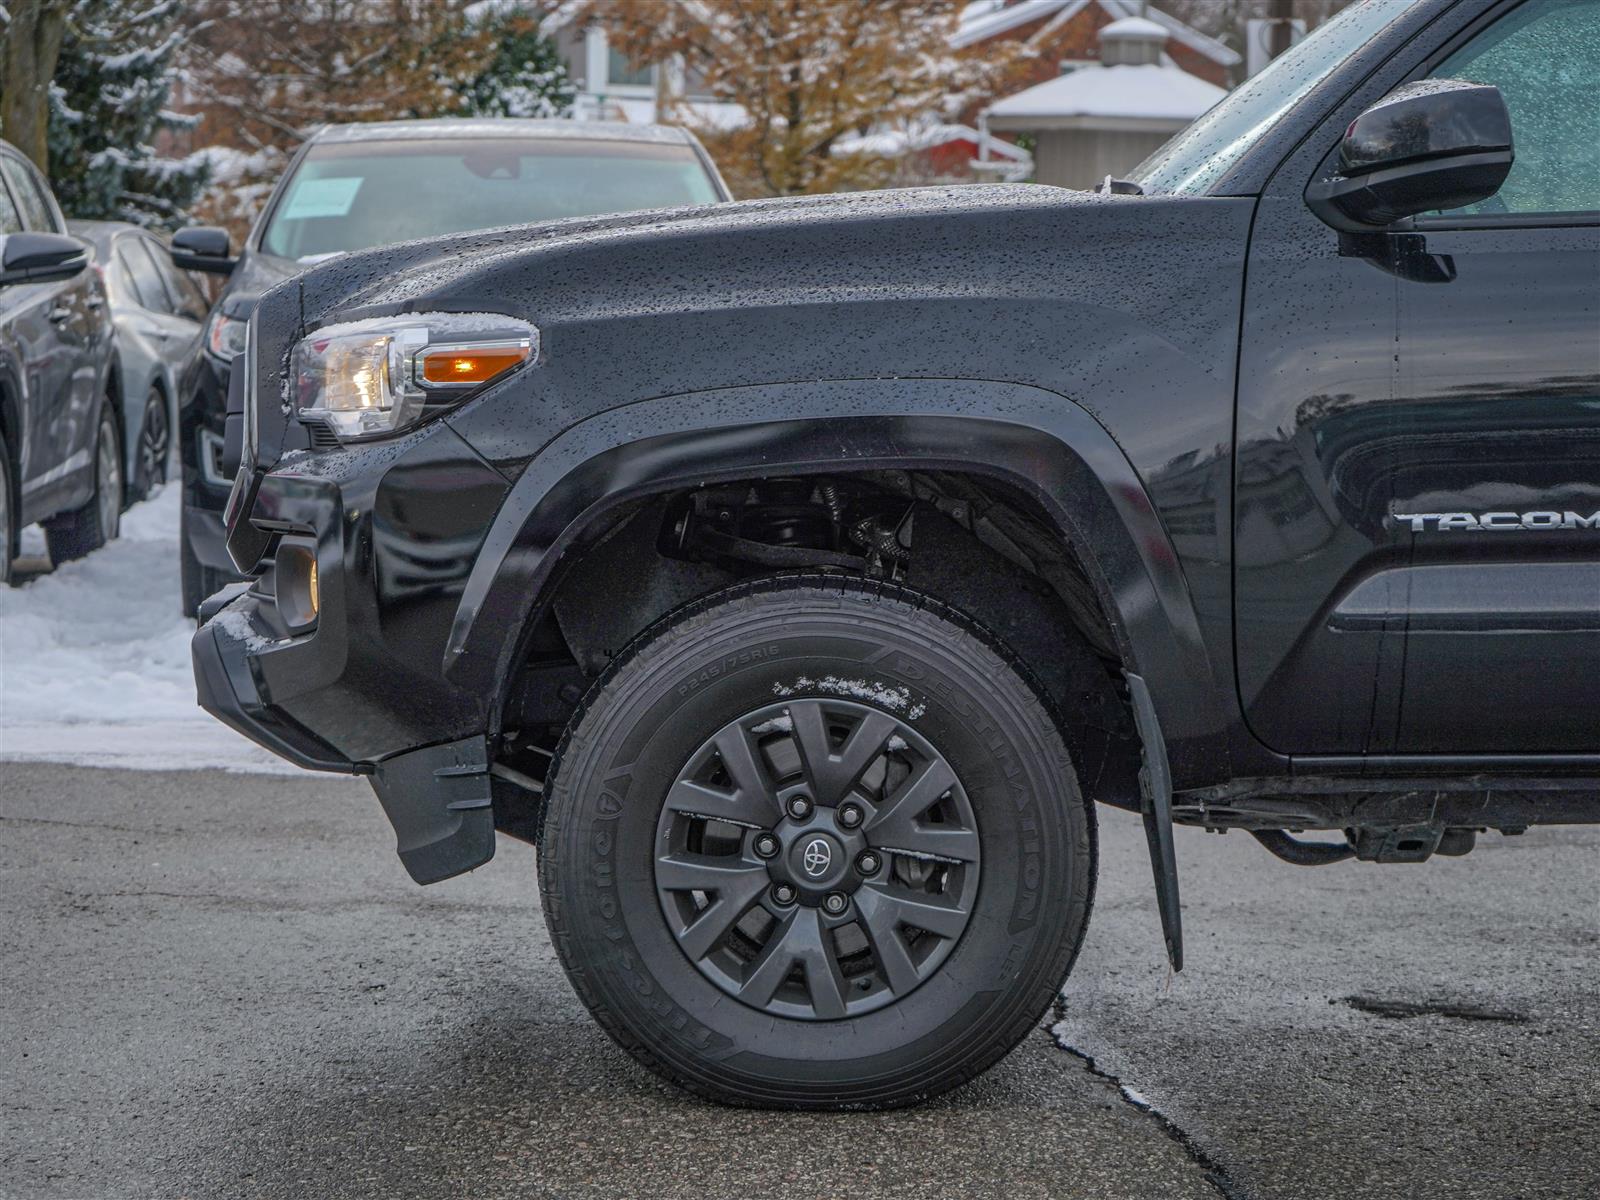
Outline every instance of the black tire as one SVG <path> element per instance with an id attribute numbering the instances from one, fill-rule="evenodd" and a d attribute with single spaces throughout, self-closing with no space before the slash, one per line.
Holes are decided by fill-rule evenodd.
<path id="1" fill-rule="evenodd" d="M 83 557 L 117 537 L 123 503 L 123 445 L 112 406 L 109 401 L 102 405 L 93 452 L 95 468 L 94 491 L 87 503 L 75 511 L 54 517 L 43 523 L 52 562 L 57 565 Z"/>
<path id="2" fill-rule="evenodd" d="M 172 423 L 168 403 L 159 388 L 152 388 L 147 400 L 141 422 L 139 438 L 131 468 L 133 485 L 129 490 L 130 503 L 148 498 L 153 490 L 167 481 L 172 444 Z"/>
<path id="3" fill-rule="evenodd" d="M 896 587 L 815 574 L 741 585 L 686 606 L 637 638 L 595 685 L 570 723 L 554 764 L 539 854 L 541 893 L 553 943 L 578 995 L 612 1037 L 646 1067 L 701 1096 L 733 1104 L 796 1109 L 887 1108 L 921 1101 L 967 1081 L 997 1062 L 1036 1026 L 1071 968 L 1088 924 L 1096 866 L 1095 816 L 1080 792 L 1059 728 L 1022 664 L 975 622 L 926 596 Z M 917 804 L 891 841 L 956 831 L 972 849 L 940 862 L 884 847 L 877 878 L 841 877 L 849 916 L 828 918 L 825 895 L 781 905 L 777 887 L 755 877 L 756 907 L 709 952 L 688 946 L 701 917 L 735 890 L 679 891 L 678 860 L 700 862 L 731 835 L 741 879 L 757 853 L 768 871 L 810 872 L 813 846 L 782 812 L 799 788 L 818 792 L 811 820 L 833 822 L 838 859 L 868 871 L 839 828 L 848 814 L 870 840 L 931 760 L 944 759 L 955 780 L 926 811 Z M 781 813 L 769 835 L 758 818 L 741 828 L 682 813 L 684 787 L 712 794 L 736 774 L 719 747 L 756 744 L 762 786 L 727 792 L 733 799 L 760 794 Z M 968 906 L 963 927 L 932 934 L 895 914 L 880 958 L 882 897 L 931 886 L 930 906 Z M 833 784 L 807 766 L 802 723 L 833 762 L 856 759 Z M 805 920 L 816 923 L 807 945 L 829 947 L 796 959 L 784 938 Z M 829 923 L 858 917 L 860 951 Z M 672 849 L 686 819 L 694 853 Z M 906 955 L 922 955 L 916 976 L 905 975 Z M 771 962 L 762 987 L 741 995 Z M 750 933 L 770 919 L 773 933 Z"/>
<path id="4" fill-rule="evenodd" d="M 192 549 L 187 524 L 187 515 L 180 513 L 180 578 L 182 615 L 192 618 L 198 617 L 199 604 L 232 581 L 232 577 L 201 563 Z"/>
<path id="5" fill-rule="evenodd" d="M 9 586 L 12 580 L 12 566 L 16 551 L 18 529 L 16 523 L 16 500 L 14 491 L 9 447 L 4 436 L 0 432 L 0 586 Z"/>

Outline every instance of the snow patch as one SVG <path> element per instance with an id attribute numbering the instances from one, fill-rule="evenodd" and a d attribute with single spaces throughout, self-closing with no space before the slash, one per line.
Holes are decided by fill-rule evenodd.
<path id="1" fill-rule="evenodd" d="M 214 719 L 197 706 L 190 652 L 194 623 L 180 615 L 178 529 L 180 489 L 171 483 L 150 500 L 133 507 L 123 517 L 121 536 L 100 550 L 14 588 L 0 590 L 0 761 L 50 761 L 151 770 L 207 768 L 290 774 L 302 772 Z M 21 548 L 42 550 L 29 535 Z"/>
<path id="2" fill-rule="evenodd" d="M 793 719 L 787 713 L 772 718 L 750 728 L 750 733 L 759 736 L 771 733 L 792 733 L 794 728 Z"/>
<path id="3" fill-rule="evenodd" d="M 813 679 L 807 676 L 797 677 L 792 684 L 773 683 L 774 695 L 784 698 L 807 692 L 820 692 L 874 702 L 892 711 L 904 714 L 908 719 L 915 720 L 924 714 L 926 707 L 922 702 L 913 703 L 909 689 L 903 686 L 859 679 L 843 679 L 832 675 L 819 679 Z"/>

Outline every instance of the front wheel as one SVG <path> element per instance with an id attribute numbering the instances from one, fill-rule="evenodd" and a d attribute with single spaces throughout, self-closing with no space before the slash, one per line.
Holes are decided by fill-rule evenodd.
<path id="1" fill-rule="evenodd" d="M 167 482 L 172 448 L 171 424 L 168 402 L 159 388 L 152 388 L 145 404 L 135 459 L 132 498 L 140 500 L 148 498 L 154 489 Z"/>
<path id="2" fill-rule="evenodd" d="M 578 994 L 621 1046 L 667 1079 L 721 1102 L 792 1108 L 888 1107 L 922 1100 L 970 1079 L 1000 1059 L 1033 1028 L 1064 980 L 1086 931 L 1096 869 L 1093 813 L 1080 795 L 1062 738 L 1031 679 L 995 639 L 962 615 L 911 591 L 815 575 L 743 585 L 682 609 L 637 639 L 598 683 L 573 721 L 556 762 L 540 849 L 541 890 L 553 941 Z"/>

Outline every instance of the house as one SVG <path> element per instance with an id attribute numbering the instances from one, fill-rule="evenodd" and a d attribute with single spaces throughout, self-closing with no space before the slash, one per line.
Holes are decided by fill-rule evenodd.
<path id="1" fill-rule="evenodd" d="M 981 53 L 985 47 L 1019 42 L 1030 52 L 1003 92 L 1015 91 L 1061 74 L 1064 70 L 1099 62 L 1099 30 L 1114 22 L 1135 16 L 1152 22 L 1164 30 L 1163 61 L 1222 88 L 1231 87 L 1242 60 L 1238 53 L 1180 20 L 1141 0 L 972 0 L 961 13 L 952 47 L 971 53 Z"/>
<path id="2" fill-rule="evenodd" d="M 1142 23 L 1141 59 L 1151 56 L 1164 73 L 1161 83 L 1169 101 L 1160 112 L 1138 113 L 1135 105 L 1108 97 L 1110 108 L 1127 108 L 1120 126 L 1096 127 L 1093 138 L 1099 149 L 1069 170 L 1063 155 L 1084 138 L 1064 136 L 1058 125 L 1042 141 L 1049 164 L 1040 164 L 1038 144 L 1032 155 L 992 133 L 1028 133 L 1037 137 L 1045 125 L 988 120 L 989 102 L 975 99 L 946 123 L 912 135 L 911 162 L 929 165 L 920 181 L 1028 178 L 1070 186 L 1087 186 L 1132 166 L 1162 141 L 1221 97 L 1242 63 L 1239 54 L 1180 20 L 1140 0 L 974 0 L 962 10 L 951 47 L 964 54 L 982 56 L 1015 46 L 1024 51 L 995 92 L 1009 100 L 1017 92 L 1029 97 L 1022 105 L 1048 98 L 1030 94 L 1034 85 L 1055 86 L 1082 68 L 1098 68 L 1104 60 L 1101 33 L 1112 25 L 1132 19 Z M 1107 77 L 1088 76 L 1066 90 L 1112 83 Z M 1058 106 L 1069 117 L 1087 117 L 1073 100 Z M 932 141 L 936 128 L 950 132 L 945 142 Z M 1083 170 L 1111 163 L 1092 179 Z"/>
<path id="3" fill-rule="evenodd" d="M 1148 18 L 1128 17 L 1099 28 L 1097 63 L 1072 70 L 995 102 L 980 116 L 980 127 L 987 133 L 1028 134 L 1034 139 L 1034 181 L 1072 188 L 1091 188 L 1107 176 L 1124 174 L 1226 95 L 1225 89 L 1175 66 L 1165 52 L 1168 30 Z"/>
<path id="4" fill-rule="evenodd" d="M 573 19 L 578 7 L 574 0 L 566 0 L 542 19 L 540 29 L 554 40 L 577 94 L 572 115 L 578 120 L 620 120 L 632 123 L 654 123 L 663 119 L 669 107 L 687 107 L 699 123 L 715 126 L 736 126 L 746 119 L 742 107 L 718 101 L 706 94 L 697 77 L 678 58 L 657 64 L 635 64 L 609 43 L 605 29 L 596 23 L 585 24 Z"/>

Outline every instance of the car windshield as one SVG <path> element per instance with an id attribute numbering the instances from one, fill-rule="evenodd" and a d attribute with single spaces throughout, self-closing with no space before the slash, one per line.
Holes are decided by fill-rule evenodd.
<path id="1" fill-rule="evenodd" d="M 281 257 L 306 260 L 398 242 L 484 228 L 640 209 L 716 202 L 721 198 L 700 159 L 689 145 L 573 139 L 458 138 L 325 143 L 311 147 L 275 207 L 261 239 L 262 250 Z"/>
<path id="2" fill-rule="evenodd" d="M 1338 14 L 1219 102 L 1130 173 L 1147 193 L 1198 195 L 1209 189 L 1291 108 L 1347 58 L 1405 10 L 1414 0 L 1366 0 Z"/>

